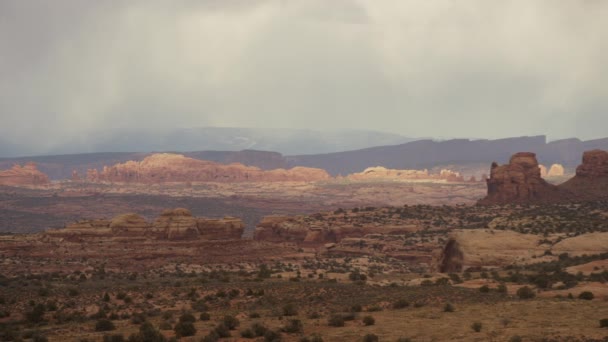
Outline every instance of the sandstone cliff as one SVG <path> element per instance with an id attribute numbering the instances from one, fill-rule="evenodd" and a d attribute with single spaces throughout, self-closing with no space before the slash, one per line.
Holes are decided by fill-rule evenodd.
<path id="1" fill-rule="evenodd" d="M 574 201 L 584 201 L 604 199 L 608 198 L 608 152 L 600 150 L 592 150 L 584 153 L 582 163 L 577 167 L 575 176 L 564 183 L 557 186 L 548 183 L 541 178 L 541 171 L 534 153 L 524 152 L 517 153 L 511 157 L 509 164 L 500 166 L 495 163 L 492 164 L 490 177 L 487 181 L 488 192 L 486 197 L 478 202 L 481 204 L 533 203 L 552 203 Z M 564 169 L 561 165 L 553 164 L 549 172 L 553 176 L 563 175 Z"/>
<path id="2" fill-rule="evenodd" d="M 121 238 L 155 239 L 164 240 L 239 240 L 244 231 L 245 225 L 240 219 L 228 217 L 222 219 L 200 218 L 194 217 L 188 209 L 179 208 L 171 210 L 166 210 L 153 222 L 149 222 L 141 216 L 133 213 L 120 215 L 110 220 L 101 219 L 95 220 L 84 220 L 70 224 L 62 229 L 51 229 L 46 231 L 44 235 L 49 238 L 58 238 L 76 241 L 80 241 L 92 238 L 104 238 L 108 239 Z"/>
<path id="3" fill-rule="evenodd" d="M 582 164 L 577 167 L 575 176 L 559 186 L 560 187 L 576 194 L 577 198 L 584 200 L 592 200 L 608 198 L 608 152 L 601 150 L 594 150 L 583 153 Z"/>
<path id="4" fill-rule="evenodd" d="M 320 169 L 297 167 L 290 169 L 278 169 L 267 171 L 255 167 L 245 166 L 241 164 L 232 164 L 226 165 L 213 162 L 188 158 L 182 155 L 162 153 L 164 154 L 155 154 L 147 157 L 140 162 L 132 161 L 104 167 L 102 173 L 92 169 L 87 172 L 87 180 L 91 182 L 105 182 L 144 183 L 149 184 L 169 182 L 264 182 L 287 181 L 317 181 L 326 180 L 330 178 L 328 173 Z"/>
<path id="5" fill-rule="evenodd" d="M 35 186 L 44 185 L 49 183 L 49 178 L 43 173 L 38 170 L 35 163 L 26 163 L 24 166 L 14 165 L 10 170 L 0 171 L 0 185 L 17 186 Z"/>
<path id="6" fill-rule="evenodd" d="M 534 153 L 524 152 L 514 154 L 510 159 L 509 164 L 500 166 L 495 163 L 492 164 L 490 177 L 487 181 L 488 192 L 486 197 L 478 203 L 483 204 L 522 203 L 549 202 L 559 201 L 568 196 L 566 192 L 560 190 L 557 186 L 547 183 L 541 176 L 541 170 L 537 161 Z"/>
<path id="7" fill-rule="evenodd" d="M 353 180 L 422 180 L 436 180 L 452 182 L 464 182 L 464 177 L 457 172 L 445 169 L 441 170 L 438 174 L 432 174 L 427 170 L 403 170 L 389 169 L 379 166 L 366 168 L 363 172 L 351 174 L 347 176 L 348 179 Z"/>

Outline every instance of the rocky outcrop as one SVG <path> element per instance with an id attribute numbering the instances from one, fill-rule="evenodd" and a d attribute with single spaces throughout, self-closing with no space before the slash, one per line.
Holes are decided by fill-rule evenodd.
<path id="1" fill-rule="evenodd" d="M 151 231 L 151 227 L 144 217 L 141 216 L 134 213 L 129 213 L 114 217 L 110 222 L 109 226 L 112 235 L 117 236 L 129 236 L 133 237 L 142 236 L 147 236 Z"/>
<path id="2" fill-rule="evenodd" d="M 154 221 L 154 230 L 169 240 L 190 240 L 199 238 L 200 234 L 198 230 L 196 218 L 192 216 L 190 210 L 178 208 L 180 209 L 166 210 Z"/>
<path id="3" fill-rule="evenodd" d="M 575 194 L 579 200 L 595 200 L 608 198 L 608 152 L 601 150 L 594 150 L 583 153 L 582 164 L 577 167 L 575 176 L 559 186 Z"/>
<path id="4" fill-rule="evenodd" d="M 554 260 L 556 255 L 567 253 L 574 256 L 598 254 L 608 252 L 608 233 L 600 232 L 585 234 L 564 239 L 554 245 L 539 243 L 539 236 L 534 234 L 523 234 L 508 230 L 500 230 L 482 229 L 470 230 L 455 230 L 451 232 L 449 238 L 437 260 L 436 267 L 438 271 L 447 273 L 452 272 L 462 272 L 469 268 L 476 269 L 483 268 L 504 267 L 509 265 L 526 264 Z M 546 256 L 546 250 L 551 251 L 552 256 Z"/>
<path id="5" fill-rule="evenodd" d="M 543 254 L 547 247 L 538 243 L 538 236 L 531 234 L 523 234 L 511 231 L 478 229 L 474 230 L 456 230 L 451 232 L 449 238 L 442 251 L 437 263 L 438 271 L 447 273 L 452 272 L 461 272 L 469 268 L 492 267 L 503 267 L 509 265 L 525 263 Z"/>
<path id="6" fill-rule="evenodd" d="M 458 173 L 447 169 L 443 169 L 437 174 L 431 174 L 427 169 L 423 170 L 402 170 L 390 169 L 380 166 L 366 168 L 363 172 L 351 174 L 346 177 L 350 180 L 362 181 L 369 180 L 422 180 L 420 181 L 429 180 L 434 180 L 452 182 L 464 182 L 464 177 Z"/>
<path id="7" fill-rule="evenodd" d="M 240 239 L 245 227 L 241 219 L 230 217 L 221 219 L 201 218 L 194 217 L 188 209 L 177 208 L 179 209 L 166 210 L 153 222 L 149 222 L 141 216 L 133 213 L 120 215 L 110 220 L 101 219 L 95 220 L 84 220 L 70 224 L 62 229 L 48 229 L 44 235 L 49 238 L 57 238 L 80 241 L 92 238 L 129 238 L 171 240 L 235 240 Z"/>
<path id="8" fill-rule="evenodd" d="M 553 202 L 560 201 L 569 196 L 568 192 L 560 190 L 557 186 L 547 183 L 541 176 L 541 170 L 534 153 L 526 152 L 521 152 L 513 155 L 510 159 L 509 164 L 500 166 L 495 163 L 492 163 L 490 177 L 487 181 L 488 192 L 486 197 L 478 203 L 482 204 L 522 203 Z"/>
<path id="9" fill-rule="evenodd" d="M 317 181 L 326 180 L 330 178 L 329 174 L 323 170 L 303 167 L 295 167 L 291 169 L 278 169 L 267 171 L 261 169 L 240 164 L 232 164 L 226 165 L 213 162 L 188 158 L 182 155 L 162 153 L 164 154 L 155 154 L 147 157 L 140 162 L 132 161 L 104 167 L 102 173 L 92 169 L 87 172 L 87 181 L 94 182 L 143 183 L 148 184 L 171 182 L 248 182 Z"/>
<path id="10" fill-rule="evenodd" d="M 48 176 L 38 170 L 35 163 L 27 163 L 23 166 L 15 164 L 10 170 L 0 171 L 0 185 L 17 186 L 37 186 L 49 184 L 49 180 Z"/>
<path id="11" fill-rule="evenodd" d="M 337 219 L 340 214 L 334 214 L 326 213 L 325 215 L 317 214 L 310 216 L 266 216 L 262 220 L 256 227 L 254 234 L 254 240 L 260 241 L 279 242 L 288 242 L 314 244 L 336 243 L 348 238 L 360 238 L 372 234 L 386 234 L 390 235 L 411 233 L 419 229 L 417 225 L 385 223 L 381 225 L 373 223 L 361 224 L 356 222 L 357 214 L 352 214 L 354 215 L 351 221 L 343 221 L 339 224 Z"/>
<path id="12" fill-rule="evenodd" d="M 547 177 L 557 177 L 564 176 L 565 172 L 565 171 L 564 167 L 560 164 L 553 164 L 550 168 L 547 174 Z"/>
<path id="13" fill-rule="evenodd" d="M 546 178 L 548 173 L 546 166 L 545 166 L 541 164 L 540 166 L 539 164 L 540 174 L 540 175 L 542 178 Z"/>

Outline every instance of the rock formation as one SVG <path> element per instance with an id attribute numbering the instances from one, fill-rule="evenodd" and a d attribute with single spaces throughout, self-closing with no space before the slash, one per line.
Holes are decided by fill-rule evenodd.
<path id="1" fill-rule="evenodd" d="M 584 201 L 604 199 L 608 198 L 608 152 L 601 150 L 584 151 L 582 164 L 577 167 L 575 176 L 561 185 L 552 185 L 543 180 L 540 175 L 541 171 L 539 167 L 534 153 L 524 152 L 517 153 L 511 157 L 510 163 L 499 167 L 496 163 L 492 164 L 490 177 L 487 181 L 488 192 L 486 197 L 477 203 L 482 204 L 527 203 L 552 203 L 574 201 Z M 553 164 L 549 172 L 553 177 L 563 174 L 564 169 L 561 165 Z"/>
<path id="2" fill-rule="evenodd" d="M 498 166 L 496 163 L 492 164 L 490 177 L 487 181 L 488 192 L 486 197 L 478 203 L 483 204 L 520 203 L 547 202 L 560 200 L 563 194 L 557 186 L 547 183 L 541 176 L 541 170 L 537 161 L 534 153 L 524 152 L 514 154 L 507 165 Z"/>
<path id="3" fill-rule="evenodd" d="M 37 186 L 49 184 L 49 178 L 43 173 L 38 170 L 35 163 L 26 163 L 24 166 L 14 165 L 10 170 L 0 171 L 0 185 L 17 186 Z"/>
<path id="4" fill-rule="evenodd" d="M 45 236 L 52 238 L 59 238 L 76 241 L 80 241 L 92 238 L 138 238 L 168 240 L 233 240 L 240 239 L 244 231 L 244 224 L 240 219 L 228 217 L 222 219 L 200 218 L 194 217 L 188 209 L 179 208 L 171 210 L 166 210 L 153 222 L 149 222 L 141 216 L 133 213 L 120 215 L 110 220 L 101 219 L 95 220 L 85 220 L 70 224 L 62 229 L 50 229 L 45 232 Z"/>
<path id="5" fill-rule="evenodd" d="M 583 200 L 592 200 L 604 198 L 608 198 L 608 152 L 601 150 L 591 150 L 583 153 L 582 164 L 577 167 L 575 176 L 559 186 L 560 187 L 576 194 L 577 198 Z"/>
<path id="6" fill-rule="evenodd" d="M 71 181 L 76 182 L 78 182 L 82 180 L 77 170 L 73 170 L 72 172 Z"/>
<path id="7" fill-rule="evenodd" d="M 330 179 L 329 174 L 323 170 L 303 167 L 295 167 L 291 169 L 278 169 L 267 171 L 254 167 L 245 166 L 241 164 L 232 164 L 226 165 L 213 162 L 188 158 L 182 155 L 162 153 L 164 154 L 155 154 L 147 157 L 140 162 L 132 161 L 104 167 L 101 173 L 91 170 L 87 171 L 87 180 L 91 182 L 110 182 L 151 184 L 169 182 L 257 182 L 294 181 L 318 181 Z"/>
<path id="8" fill-rule="evenodd" d="M 447 242 L 443 248 L 436 264 L 437 269 L 441 272 L 461 272 L 469 268 L 478 269 L 482 267 L 502 267 L 510 265 L 541 262 L 540 258 L 549 250 L 555 255 L 567 253 L 573 256 L 600 254 L 608 251 L 608 233 L 602 232 L 590 233 L 564 239 L 552 246 L 548 244 L 539 244 L 539 235 L 529 234 L 524 234 L 508 230 L 474 229 L 452 230 Z"/>
<path id="9" fill-rule="evenodd" d="M 439 180 L 451 182 L 464 182 L 464 177 L 457 172 L 445 169 L 442 169 L 439 174 L 432 174 L 427 170 L 402 170 L 390 169 L 380 166 L 366 168 L 363 172 L 348 175 L 347 178 L 351 180 L 431 180 Z"/>
<path id="10" fill-rule="evenodd" d="M 154 230 L 160 233 L 169 240 L 190 240 L 199 238 L 200 234 L 197 225 L 197 219 L 192 216 L 191 212 L 185 209 L 176 209 L 172 210 L 166 210 L 154 221 Z"/>
<path id="11" fill-rule="evenodd" d="M 419 229 L 415 225 L 393 224 L 361 224 L 345 222 L 338 224 L 333 220 L 331 214 L 316 214 L 312 216 L 266 216 L 262 220 L 256 227 L 254 234 L 254 240 L 276 242 L 287 242 L 317 244 L 332 243 L 339 242 L 346 238 L 360 238 L 370 234 L 387 234 L 389 235 L 410 233 Z"/>
<path id="12" fill-rule="evenodd" d="M 564 167 L 560 164 L 553 164 L 550 168 L 547 174 L 547 177 L 555 177 L 564 176 L 565 172 L 565 171 Z"/>
<path id="13" fill-rule="evenodd" d="M 544 165 L 540 164 L 539 167 L 540 171 L 540 175 L 542 178 L 546 178 L 548 173 L 547 170 L 547 169 Z"/>

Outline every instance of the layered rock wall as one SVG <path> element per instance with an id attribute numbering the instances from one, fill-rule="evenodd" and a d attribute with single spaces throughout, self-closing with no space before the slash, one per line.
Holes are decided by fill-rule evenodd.
<path id="1" fill-rule="evenodd" d="M 291 169 L 278 169 L 267 171 L 261 169 L 240 164 L 232 164 L 226 165 L 213 162 L 190 158 L 177 154 L 155 154 L 147 157 L 140 162 L 130 161 L 109 166 L 105 166 L 101 172 L 92 169 L 87 172 L 87 181 L 94 182 L 143 183 L 148 184 L 171 182 L 268 182 L 291 181 L 301 181 L 305 182 L 326 180 L 330 178 L 329 174 L 321 169 L 301 167 L 295 167 Z"/>
<path id="2" fill-rule="evenodd" d="M 47 175 L 38 170 L 35 163 L 27 163 L 23 166 L 15 165 L 10 169 L 4 171 L 0 171 L 0 185 L 17 186 L 37 186 L 49 184 L 49 179 Z"/>
<path id="3" fill-rule="evenodd" d="M 110 220 L 84 220 L 70 224 L 62 229 L 53 229 L 45 231 L 45 236 L 51 238 L 61 238 L 71 240 L 82 240 L 90 238 L 138 238 L 168 240 L 233 240 L 240 239 L 246 225 L 239 218 L 227 217 L 222 219 L 200 218 L 194 217 L 189 210 L 179 208 L 171 210 L 165 210 L 154 222 L 149 222 L 141 216 L 133 213 L 120 215 Z"/>

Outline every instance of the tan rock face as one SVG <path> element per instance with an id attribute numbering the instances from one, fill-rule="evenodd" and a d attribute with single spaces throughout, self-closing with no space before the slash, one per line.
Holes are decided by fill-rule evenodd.
<path id="1" fill-rule="evenodd" d="M 492 164 L 490 177 L 487 181 L 488 193 L 486 197 L 479 202 L 482 204 L 521 203 L 549 201 L 560 198 L 560 190 L 555 186 L 548 183 L 541 178 L 541 170 L 537 161 L 534 153 L 524 152 L 520 152 L 511 157 L 509 164 L 500 166 L 495 163 Z"/>
<path id="2" fill-rule="evenodd" d="M 547 174 L 548 177 L 555 177 L 564 176 L 565 172 L 565 171 L 564 167 L 560 164 L 553 164 L 550 168 Z"/>
<path id="3" fill-rule="evenodd" d="M 539 164 L 540 174 L 542 178 L 546 178 L 548 174 L 548 172 L 546 166 L 545 166 L 541 164 L 540 166 Z"/>
<path id="4" fill-rule="evenodd" d="M 18 165 L 14 165 L 10 170 L 0 171 L 0 185 L 17 186 L 37 186 L 49 184 L 49 179 L 47 175 L 38 170 L 35 163 L 28 163 L 23 166 Z"/>
<path id="5" fill-rule="evenodd" d="M 457 172 L 445 169 L 441 170 L 439 174 L 432 174 L 427 170 L 405 170 L 389 169 L 379 166 L 366 168 L 363 172 L 348 175 L 347 178 L 351 180 L 377 180 L 381 179 L 394 180 L 442 180 L 450 182 L 463 182 L 465 178 Z"/>
<path id="6" fill-rule="evenodd" d="M 145 220 L 142 216 L 132 213 L 120 215 L 110 220 L 85 220 L 68 225 L 62 229 L 47 230 L 45 234 L 47 237 L 81 241 L 90 238 L 141 238 L 167 240 L 239 240 L 244 231 L 245 224 L 238 218 L 227 217 L 222 219 L 198 218 L 193 216 L 188 209 L 177 208 L 179 209 L 166 210 L 152 223 Z"/>
<path id="7" fill-rule="evenodd" d="M 301 167 L 297 167 L 290 169 L 278 169 L 267 171 L 254 167 L 245 166 L 241 164 L 232 164 L 226 165 L 213 162 L 190 158 L 177 154 L 162 154 L 150 155 L 140 162 L 130 161 L 112 166 L 106 166 L 101 173 L 91 170 L 87 173 L 87 180 L 91 182 L 108 182 L 141 183 L 151 184 L 169 182 L 257 182 L 294 181 L 317 181 L 330 179 L 329 173 L 320 169 Z"/>
<path id="8" fill-rule="evenodd" d="M 538 258 L 545 254 L 545 250 L 550 250 L 554 256 L 565 252 L 575 256 L 586 254 L 590 255 L 608 252 L 608 233 L 601 232 L 591 233 L 565 239 L 552 246 L 545 244 L 539 244 L 539 235 L 525 234 L 507 230 L 499 230 L 479 229 L 477 230 L 456 230 L 451 232 L 448 241 L 444 247 L 438 260 L 437 267 L 440 272 L 460 272 L 469 268 L 492 267 L 503 267 L 509 265 L 538 262 Z"/>
<path id="9" fill-rule="evenodd" d="M 181 209 L 166 210 L 156 219 L 153 225 L 155 231 L 161 234 L 166 238 L 170 240 L 190 240 L 199 238 L 200 234 L 197 227 L 197 221 L 188 210 L 179 208 Z"/>

